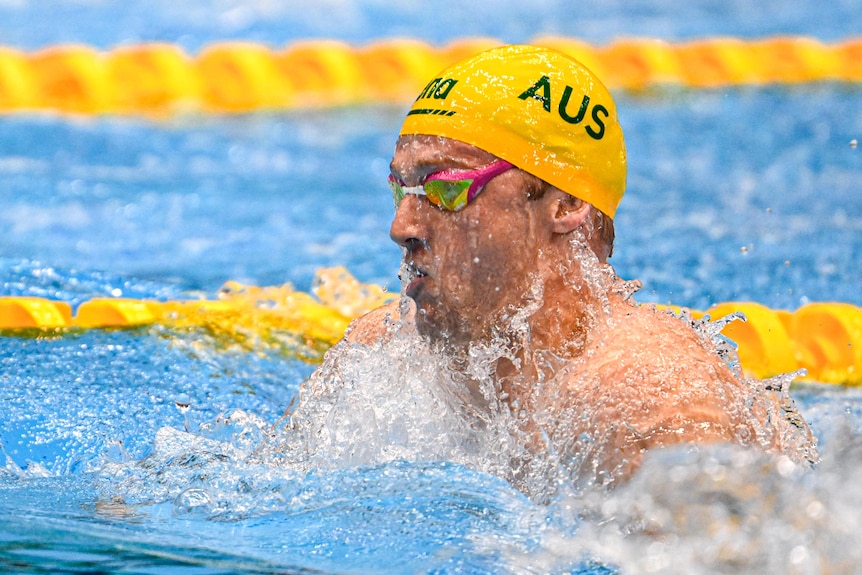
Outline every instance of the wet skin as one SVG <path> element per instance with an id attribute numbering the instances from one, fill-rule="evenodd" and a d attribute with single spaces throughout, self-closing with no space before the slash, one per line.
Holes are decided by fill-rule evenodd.
<path id="1" fill-rule="evenodd" d="M 769 450 L 793 452 L 797 445 L 784 445 L 780 430 L 766 430 L 766 403 L 752 400 L 753 387 L 730 368 L 718 354 L 714 346 L 685 323 L 663 311 L 635 304 L 611 268 L 595 256 L 589 223 L 592 207 L 553 188 L 538 199 L 529 198 L 525 174 L 516 168 L 493 178 L 475 200 L 458 213 L 441 210 L 420 196 L 407 195 L 397 209 L 389 234 L 403 249 L 403 302 L 387 305 L 354 322 L 346 339 L 359 344 L 391 337 L 391 326 L 415 331 L 453 357 L 463 353 L 470 344 L 507 336 L 517 352 L 517 361 L 500 359 L 495 372 L 501 391 L 531 414 L 523 425 L 535 437 L 534 448 L 542 450 L 543 436 L 569 443 L 568 450 L 588 448 L 565 438 L 586 437 L 593 443 L 590 465 L 606 484 L 631 475 L 648 449 L 684 442 L 726 441 L 758 445 Z M 496 157 L 465 143 L 436 137 L 408 136 L 398 139 L 390 170 L 409 187 L 420 184 L 426 175 L 446 169 L 475 169 L 491 163 Z M 511 316 L 528 305 L 527 330 L 507 335 Z"/>
<path id="2" fill-rule="evenodd" d="M 443 211 L 421 196 L 407 195 L 397 209 L 390 231 L 391 238 L 402 247 L 404 253 L 405 293 L 416 305 L 416 325 L 421 335 L 454 346 L 462 346 L 476 339 L 490 336 L 490 323 L 508 306 L 522 306 L 529 286 L 529 278 L 540 266 L 539 246 L 549 240 L 551 233 L 544 218 L 538 217 L 544 203 L 529 200 L 524 190 L 524 174 L 517 170 L 511 170 L 492 179 L 468 207 L 458 212 Z M 457 141 L 419 136 L 400 138 L 391 165 L 393 174 L 409 185 L 419 185 L 427 175 L 446 169 L 473 169 L 490 164 L 497 158 L 488 153 Z"/>
<path id="3" fill-rule="evenodd" d="M 389 236 L 404 249 L 402 280 L 405 284 L 404 294 L 415 302 L 415 325 L 421 335 L 454 351 L 478 340 L 486 340 L 499 330 L 499 324 L 536 298 L 530 288 L 540 284 L 543 298 L 541 309 L 531 315 L 533 345 L 547 349 L 570 345 L 579 339 L 583 315 L 598 304 L 586 292 L 578 298 L 572 298 L 572 288 L 583 282 L 579 268 L 570 258 L 572 231 L 583 226 L 589 215 L 591 207 L 554 188 L 537 199 L 530 198 L 527 174 L 515 168 L 494 178 L 466 208 L 458 212 L 443 211 L 421 196 L 406 196 L 396 211 Z M 417 185 L 429 174 L 445 169 L 473 169 L 492 163 L 496 158 L 488 153 L 460 141 L 428 136 L 405 136 L 398 140 L 391 166 L 393 174 L 408 185 Z"/>

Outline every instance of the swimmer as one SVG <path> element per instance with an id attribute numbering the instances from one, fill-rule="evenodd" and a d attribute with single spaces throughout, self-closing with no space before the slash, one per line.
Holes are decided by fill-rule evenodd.
<path id="1" fill-rule="evenodd" d="M 396 210 L 389 234 L 403 251 L 401 300 L 380 308 L 354 321 L 345 338 L 352 345 L 385 344 L 398 330 L 415 332 L 438 353 L 465 363 L 472 348 L 501 341 L 511 352 L 497 360 L 492 371 L 500 397 L 519 411 L 533 450 L 552 449 L 564 454 L 573 475 L 607 486 L 631 476 L 648 450 L 683 443 L 726 442 L 757 446 L 803 459 L 812 453 L 797 453 L 812 437 L 802 417 L 770 417 L 770 400 L 759 400 L 760 389 L 729 363 L 712 340 L 672 313 L 636 303 L 632 296 L 640 284 L 620 280 L 608 262 L 613 251 L 615 214 L 626 188 L 627 156 L 614 100 L 597 77 L 578 62 L 553 50 L 528 46 L 506 46 L 487 51 L 439 73 L 421 92 L 407 115 L 395 147 L 389 179 Z"/>

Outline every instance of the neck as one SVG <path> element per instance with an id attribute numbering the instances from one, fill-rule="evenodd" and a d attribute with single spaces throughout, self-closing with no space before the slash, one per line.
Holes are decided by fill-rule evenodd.
<path id="1" fill-rule="evenodd" d="M 557 370 L 566 364 L 582 356 L 595 337 L 595 333 L 608 319 L 611 307 L 620 299 L 617 294 L 607 289 L 604 283 L 568 278 L 557 276 L 544 282 L 540 307 L 531 314 L 526 323 L 527 328 L 515 331 L 510 338 L 511 358 L 505 357 L 498 360 L 495 373 L 503 392 L 513 400 L 525 401 L 536 384 L 553 378 Z"/>

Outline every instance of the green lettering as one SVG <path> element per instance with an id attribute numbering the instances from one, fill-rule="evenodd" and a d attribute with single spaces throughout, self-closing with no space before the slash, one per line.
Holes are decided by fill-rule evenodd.
<path id="1" fill-rule="evenodd" d="M 525 100 L 530 97 L 534 98 L 542 102 L 544 108 L 547 112 L 551 112 L 551 88 L 548 76 L 543 76 L 535 84 L 520 95 L 519 94 L 519 99 Z M 540 87 L 542 90 L 542 94 L 538 94 Z"/>
<path id="2" fill-rule="evenodd" d="M 434 99 L 445 99 L 448 95 L 457 82 L 457 80 L 453 79 L 446 79 L 439 83 L 434 90 L 433 95 Z"/>
<path id="3" fill-rule="evenodd" d="M 572 87 L 567 85 L 564 90 L 558 109 L 560 116 L 567 122 L 573 124 L 577 124 L 582 121 L 586 113 L 590 100 L 588 95 L 584 96 L 579 109 L 577 116 L 572 116 L 567 113 L 566 109 L 573 91 Z"/>
<path id="4" fill-rule="evenodd" d="M 436 78 L 429 82 L 417 98 L 417 100 L 428 97 L 436 90 L 438 86 L 442 79 L 443 78 Z"/>
<path id="5" fill-rule="evenodd" d="M 586 126 L 587 133 L 593 138 L 598 140 L 603 137 L 605 129 L 605 125 L 603 121 L 599 116 L 600 112 L 606 119 L 609 115 L 608 110 L 603 106 L 599 104 L 594 107 L 591 114 L 592 118 L 598 126 L 597 130 L 593 129 L 592 126 Z"/>

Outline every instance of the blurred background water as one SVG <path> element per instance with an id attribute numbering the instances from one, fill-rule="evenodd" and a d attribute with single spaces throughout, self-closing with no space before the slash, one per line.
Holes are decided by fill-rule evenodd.
<path id="1" fill-rule="evenodd" d="M 93 331 L 54 337 L 1 337 L 0 351 L 0 568 L 10 572 L 439 572 L 608 572 L 585 557 L 596 556 L 636 572 L 660 572 L 663 559 L 679 557 L 679 569 L 710 568 L 708 559 L 684 561 L 705 544 L 678 533 L 661 549 L 635 540 L 590 536 L 562 501 L 552 509 L 534 505 L 496 477 L 445 463 L 402 462 L 299 476 L 246 461 L 239 437 L 276 422 L 313 366 L 267 353 L 216 350 L 201 333 L 176 334 L 156 329 Z M 101 295 L 169 299 L 213 294 L 226 280 L 308 289 L 317 268 L 343 264 L 360 279 L 397 289 L 398 250 L 387 237 L 392 208 L 384 178 L 405 105 L 374 106 L 229 116 L 190 115 L 157 121 L 133 117 L 75 117 L 46 113 L 0 116 L 0 295 L 34 295 L 78 303 Z M 843 301 L 862 306 L 858 273 L 862 241 L 862 151 L 849 145 L 862 135 L 859 86 L 829 84 L 616 93 L 630 158 L 629 190 L 618 213 L 615 264 L 621 276 L 645 281 L 640 299 L 704 309 L 716 301 L 749 300 L 791 310 L 809 301 Z M 335 38 L 358 46 L 397 35 L 439 44 L 472 35 L 519 43 L 541 35 L 561 35 L 600 44 L 631 36 L 676 40 L 722 36 L 807 35 L 827 42 L 847 39 L 862 29 L 859 2 L 844 0 L 822 6 L 804 2 L 589 2 L 482 0 L 461 6 L 440 2 L 321 1 L 312 5 L 276 1 L 100 2 L 0 0 L 0 43 L 27 51 L 67 42 L 106 48 L 152 41 L 173 42 L 193 54 L 213 42 L 237 38 L 278 47 L 306 38 Z M 794 392 L 834 464 L 812 478 L 766 472 L 749 460 L 750 482 L 784 495 L 770 506 L 741 488 L 726 488 L 742 510 L 783 526 L 801 509 L 808 527 L 788 527 L 747 554 L 752 573 L 773 565 L 798 565 L 800 574 L 818 572 L 814 557 L 845 558 L 860 515 L 852 513 L 862 458 L 854 443 L 862 404 L 855 390 L 809 386 Z M 662 467 L 677 469 L 682 491 L 704 496 L 684 509 L 714 504 L 690 477 L 714 477 L 716 469 L 741 474 L 737 455 L 716 453 L 705 461 L 674 454 L 641 476 L 641 493 L 623 493 L 605 504 L 617 510 L 640 505 L 643 493 L 661 500 Z M 220 429 L 197 442 L 182 434 L 203 424 Z M 238 410 L 254 416 L 233 428 L 218 417 Z M 200 491 L 172 492 L 186 480 L 207 488 Z M 133 506 L 105 497 L 125 490 Z M 672 496 L 663 511 L 686 504 Z M 152 469 L 133 464 L 149 456 Z"/>

